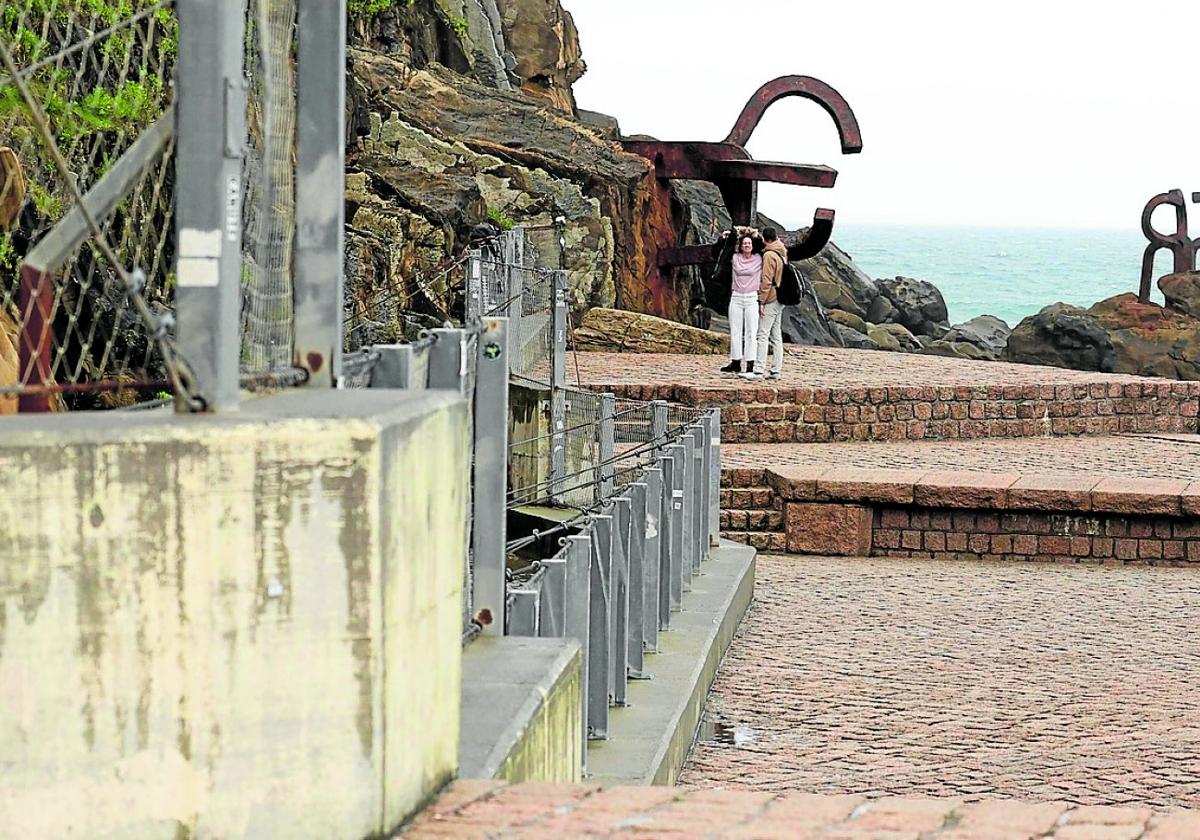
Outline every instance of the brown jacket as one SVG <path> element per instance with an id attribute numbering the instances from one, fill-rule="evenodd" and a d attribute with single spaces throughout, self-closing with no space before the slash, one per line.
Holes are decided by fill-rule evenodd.
<path id="1" fill-rule="evenodd" d="M 782 278 L 783 266 L 787 259 L 787 248 L 781 240 L 776 239 L 772 242 L 766 243 L 763 252 L 763 268 L 758 298 L 760 305 L 777 302 L 777 288 Z"/>

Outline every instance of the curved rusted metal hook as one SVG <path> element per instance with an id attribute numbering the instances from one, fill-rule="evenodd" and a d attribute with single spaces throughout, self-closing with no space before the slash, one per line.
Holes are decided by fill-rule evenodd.
<path id="1" fill-rule="evenodd" d="M 788 260 L 793 262 L 809 259 L 817 255 L 830 241 L 834 225 L 835 212 L 831 209 L 819 208 L 815 211 L 813 223 L 802 238 L 788 247 Z"/>
<path id="2" fill-rule="evenodd" d="M 792 96 L 799 96 L 815 102 L 825 110 L 833 120 L 839 133 L 843 154 L 855 154 L 862 151 L 862 142 L 860 129 L 853 111 L 841 94 L 828 84 L 812 77 L 797 75 L 790 75 L 777 78 L 761 86 L 747 103 L 730 133 L 724 142 L 745 146 L 768 107 L 780 99 Z"/>
<path id="3" fill-rule="evenodd" d="M 1173 272 L 1180 273 L 1195 271 L 1196 265 L 1197 247 L 1200 243 L 1200 239 L 1191 240 L 1188 230 L 1186 203 L 1182 190 L 1174 189 L 1155 196 L 1148 201 L 1143 210 L 1141 221 L 1142 230 L 1149 243 L 1144 252 L 1139 287 L 1138 298 L 1141 303 L 1148 303 L 1153 283 L 1154 259 L 1160 249 L 1168 249 L 1173 255 Z M 1175 207 L 1176 229 L 1174 233 L 1164 234 L 1152 225 L 1152 216 L 1157 207 L 1168 205 Z M 1200 199 L 1200 193 L 1194 193 L 1192 197 L 1193 203 Z"/>

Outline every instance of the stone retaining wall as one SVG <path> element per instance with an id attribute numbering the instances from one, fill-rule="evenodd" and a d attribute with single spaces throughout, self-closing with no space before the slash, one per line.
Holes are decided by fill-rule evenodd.
<path id="1" fill-rule="evenodd" d="M 604 387 L 626 398 L 660 399 L 700 406 L 722 406 L 722 441 L 729 443 L 760 442 L 772 443 L 1002 438 L 1066 435 L 1104 435 L 1122 433 L 1193 433 L 1200 430 L 1200 382 L 1166 382 L 1147 381 L 1033 385 L 917 386 L 862 388 L 748 387 L 726 388 L 673 385 L 613 385 Z"/>

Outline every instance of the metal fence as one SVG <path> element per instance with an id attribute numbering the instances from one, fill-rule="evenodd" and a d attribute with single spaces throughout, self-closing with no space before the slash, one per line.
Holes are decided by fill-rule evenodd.
<path id="1" fill-rule="evenodd" d="M 268 385 L 334 385 L 340 375 L 343 211 L 345 0 L 125 0 L 113 4 L 84 0 L 9 0 L 0 10 L 0 412 L 92 409 L 158 403 L 171 396 L 180 410 L 219 410 L 236 406 L 242 389 Z"/>

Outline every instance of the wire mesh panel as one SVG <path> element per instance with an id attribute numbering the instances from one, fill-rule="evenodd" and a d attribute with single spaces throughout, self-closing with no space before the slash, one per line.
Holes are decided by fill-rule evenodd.
<path id="1" fill-rule="evenodd" d="M 0 257 L 0 393 L 20 395 L 21 410 L 107 408 L 155 398 L 179 386 L 167 313 L 174 298 L 173 241 L 174 174 L 170 106 L 178 27 L 169 2 L 94 3 L 87 0 L 8 0 L 0 10 Z M 17 400 L 0 398 L 0 411 L 15 410 Z"/>
<path id="2" fill-rule="evenodd" d="M 249 84 L 248 141 L 244 170 L 242 312 L 242 349 L 241 368 L 244 373 L 261 374 L 293 367 L 293 302 L 292 277 L 295 219 L 295 184 L 294 151 L 296 120 L 296 81 L 295 76 L 296 0 L 249 0 L 247 10 L 245 70 Z"/>

